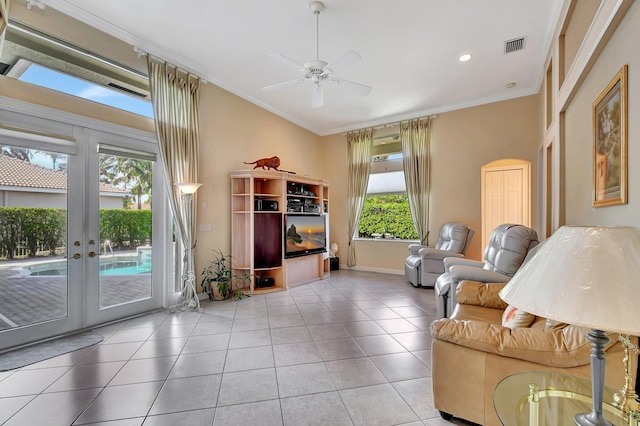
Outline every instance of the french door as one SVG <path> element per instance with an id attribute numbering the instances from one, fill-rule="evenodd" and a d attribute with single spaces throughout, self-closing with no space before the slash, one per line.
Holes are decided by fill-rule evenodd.
<path id="1" fill-rule="evenodd" d="M 67 333 L 162 307 L 173 292 L 170 264 L 171 248 L 166 199 L 159 163 L 155 161 L 156 145 L 152 140 L 132 138 L 120 129 L 113 133 L 73 125 L 71 135 L 65 138 L 42 137 L 40 133 L 17 133 L 0 128 L 0 146 L 5 154 L 0 156 L 3 168 L 11 166 L 14 178 L 0 183 L 0 350 Z"/>
<path id="2" fill-rule="evenodd" d="M 85 161 L 88 191 L 85 190 L 87 231 L 85 239 L 87 246 L 85 264 L 89 284 L 85 286 L 84 309 L 85 324 L 89 326 L 114 320 L 161 307 L 163 299 L 161 266 L 167 262 L 158 261 L 166 254 L 160 248 L 166 245 L 153 243 L 161 241 L 162 229 L 158 224 L 165 223 L 161 208 L 156 209 L 156 204 L 162 205 L 165 198 L 161 195 L 154 198 L 153 193 L 163 194 L 160 165 L 156 161 L 155 146 L 128 138 L 96 131 L 88 131 L 87 140 L 88 154 Z"/>

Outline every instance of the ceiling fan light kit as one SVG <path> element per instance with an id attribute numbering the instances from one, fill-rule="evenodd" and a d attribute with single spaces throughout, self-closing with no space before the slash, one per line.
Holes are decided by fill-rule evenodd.
<path id="1" fill-rule="evenodd" d="M 300 83 L 308 82 L 312 83 L 311 92 L 311 102 L 312 108 L 318 108 L 324 106 L 324 96 L 322 83 L 329 82 L 333 83 L 353 93 L 365 96 L 370 93 L 371 87 L 358 83 L 334 77 L 334 73 L 338 70 L 354 63 L 361 59 L 360 55 L 353 51 L 349 51 L 341 57 L 331 63 L 319 59 L 319 16 L 321 12 L 325 10 L 325 5 L 320 1 L 313 1 L 308 4 L 310 9 L 316 16 L 316 59 L 307 62 L 302 65 L 283 55 L 277 54 L 270 55 L 290 68 L 294 68 L 303 75 L 303 78 L 288 81 L 264 87 L 263 90 L 268 91 L 272 91 Z"/>

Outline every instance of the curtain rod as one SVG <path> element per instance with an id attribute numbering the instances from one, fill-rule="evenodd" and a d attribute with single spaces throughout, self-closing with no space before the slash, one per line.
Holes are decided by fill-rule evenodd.
<path id="1" fill-rule="evenodd" d="M 398 125 L 403 122 L 408 121 L 414 120 L 418 120 L 433 119 L 438 117 L 434 114 L 429 116 L 404 120 L 396 122 L 393 122 L 382 125 L 371 127 L 370 128 L 374 130 L 379 130 L 384 128 L 391 127 Z M 342 133 L 341 135 L 346 135 L 351 132 L 359 131 L 360 130 L 365 130 L 363 129 L 357 129 L 359 130 L 355 130 L 347 132 Z"/>
<path id="2" fill-rule="evenodd" d="M 137 53 L 139 58 L 143 56 L 148 56 L 149 59 L 158 63 L 163 63 L 171 67 L 175 68 L 176 72 L 179 72 L 190 75 L 191 77 L 199 79 L 202 84 L 206 84 L 207 80 L 201 77 L 197 74 L 193 72 L 171 63 L 161 58 L 155 56 L 149 53 L 143 49 L 135 46 L 133 48 L 136 53 Z"/>

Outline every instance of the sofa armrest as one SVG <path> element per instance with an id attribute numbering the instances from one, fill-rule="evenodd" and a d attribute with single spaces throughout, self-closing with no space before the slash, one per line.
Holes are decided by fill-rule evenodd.
<path id="1" fill-rule="evenodd" d="M 511 277 L 498 272 L 474 267 L 459 265 L 454 265 L 447 269 L 455 283 L 464 280 L 479 281 L 477 282 L 505 283 L 509 281 Z"/>
<path id="2" fill-rule="evenodd" d="M 428 246 L 417 244 L 411 244 L 408 246 L 409 254 L 412 255 L 419 255 L 420 250 L 426 248 L 428 248 Z"/>
<path id="3" fill-rule="evenodd" d="M 458 303 L 462 304 L 479 306 L 497 309 L 505 309 L 509 305 L 501 299 L 498 293 L 506 284 L 504 283 L 486 283 L 466 280 L 462 280 L 458 285 L 456 291 L 456 298 Z"/>
<path id="4" fill-rule="evenodd" d="M 541 327 L 509 329 L 500 325 L 477 320 L 466 320 L 445 318 L 434 321 L 431 325 L 431 333 L 434 338 L 470 348 L 476 350 L 554 367 L 566 368 L 580 366 L 589 364 L 591 343 L 587 337 L 588 329 L 570 325 L 562 329 L 553 330 L 545 329 Z M 609 334 L 611 341 L 606 345 L 605 350 L 617 342 L 617 336 Z"/>
<path id="5" fill-rule="evenodd" d="M 476 260 L 456 257 L 447 257 L 443 259 L 445 270 L 448 271 L 452 266 L 461 265 L 471 267 L 475 267 L 480 269 L 483 267 L 484 263 Z"/>
<path id="6" fill-rule="evenodd" d="M 419 250 L 419 254 L 423 260 L 426 258 L 433 260 L 438 260 L 443 261 L 446 257 L 464 258 L 463 254 L 456 253 L 449 251 L 444 250 L 440 250 L 433 248 L 427 247 Z"/>

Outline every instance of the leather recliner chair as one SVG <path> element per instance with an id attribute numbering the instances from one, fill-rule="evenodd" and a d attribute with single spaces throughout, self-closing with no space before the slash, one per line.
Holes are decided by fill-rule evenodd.
<path id="1" fill-rule="evenodd" d="M 408 281 L 415 287 L 433 287 L 438 276 L 445 272 L 443 259 L 447 257 L 458 257 L 463 258 L 465 253 L 474 234 L 474 231 L 464 224 L 456 222 L 444 223 L 440 229 L 438 239 L 434 247 L 430 247 L 418 244 L 413 244 L 409 245 L 409 255 L 405 262 L 405 275 Z"/>
<path id="2" fill-rule="evenodd" d="M 504 224 L 499 226 L 492 232 L 489 243 L 484 252 L 484 262 L 454 257 L 444 258 L 445 273 L 439 276 L 435 284 L 435 291 L 437 314 L 437 318 L 450 317 L 456 304 L 455 293 L 458 283 L 464 280 L 469 280 L 488 283 L 506 283 L 517 271 L 525 259 L 529 251 L 539 244 L 537 232 L 527 226 L 512 224 Z"/>

